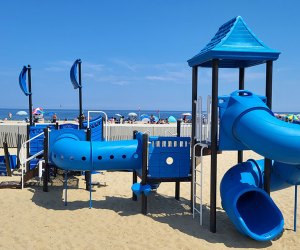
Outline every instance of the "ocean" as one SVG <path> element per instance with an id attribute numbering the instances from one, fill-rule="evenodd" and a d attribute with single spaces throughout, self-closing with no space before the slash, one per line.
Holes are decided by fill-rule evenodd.
<path id="1" fill-rule="evenodd" d="M 164 119 L 170 116 L 174 116 L 177 119 L 182 118 L 181 114 L 188 112 L 191 113 L 191 111 L 173 111 L 143 110 L 102 110 L 107 114 L 108 118 L 116 117 L 117 119 L 116 113 L 127 118 L 129 113 L 133 112 L 136 113 L 138 118 L 142 115 L 145 114 L 150 116 L 152 114 L 157 117 Z M 55 112 L 59 120 L 74 120 L 78 117 L 79 113 L 79 109 L 44 109 L 44 117 L 46 121 L 52 119 L 52 116 Z M 30 116 L 28 115 L 17 115 L 17 111 L 26 111 L 28 114 L 28 109 L 22 109 L 7 108 L 3 109 L 0 109 L 0 120 L 8 119 L 10 112 L 12 115 L 11 120 L 24 120 Z M 88 114 L 88 110 L 84 110 L 85 118 Z M 99 116 L 97 114 L 89 114 L 93 117 Z"/>

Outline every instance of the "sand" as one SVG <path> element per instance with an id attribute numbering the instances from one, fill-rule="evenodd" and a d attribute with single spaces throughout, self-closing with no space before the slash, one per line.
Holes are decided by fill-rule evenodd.
<path id="1" fill-rule="evenodd" d="M 199 223 L 199 217 L 193 219 L 189 208 L 190 183 L 181 183 L 181 201 L 174 200 L 174 183 L 162 183 L 157 192 L 151 194 L 148 200 L 148 216 L 140 214 L 141 205 L 140 200 L 136 202 L 131 200 L 131 189 L 132 174 L 127 172 L 106 172 L 102 175 L 93 175 L 94 180 L 104 182 L 108 185 L 94 188 L 93 197 L 93 208 L 89 210 L 89 193 L 84 189 L 85 185 L 83 177 L 79 176 L 70 180 L 70 187 L 68 191 L 68 205 L 64 207 L 64 194 L 62 184 L 62 179 L 55 181 L 55 186 L 49 188 L 49 193 L 43 192 L 41 186 L 32 186 L 22 190 L 4 189 L 0 190 L 0 249 L 211 249 L 224 249 L 228 248 L 239 249 L 251 248 L 276 249 L 299 249 L 300 243 L 299 233 L 293 232 L 293 213 L 294 189 L 290 188 L 272 193 L 272 197 L 282 212 L 285 219 L 284 232 L 278 239 L 268 242 L 257 242 L 238 233 L 221 207 L 219 190 L 217 196 L 217 233 L 210 233 L 209 228 L 209 188 L 210 156 L 204 158 L 204 202 L 203 227 Z M 218 156 L 218 183 L 228 168 L 236 163 L 237 152 L 225 152 Z M 251 151 L 245 153 L 245 158 L 261 158 Z M 0 177 L 0 181 L 18 179 L 17 177 Z"/>

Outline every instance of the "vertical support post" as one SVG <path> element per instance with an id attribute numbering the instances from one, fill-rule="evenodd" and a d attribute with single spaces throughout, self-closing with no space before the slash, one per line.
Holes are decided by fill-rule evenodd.
<path id="1" fill-rule="evenodd" d="M 28 72 L 28 84 L 29 100 L 29 123 L 31 127 L 33 124 L 32 109 L 32 95 L 31 80 L 31 66 L 29 65 L 27 66 Z"/>
<path id="2" fill-rule="evenodd" d="M 79 85 L 79 129 L 82 129 L 83 127 L 83 119 L 82 102 L 82 87 L 81 70 L 81 63 L 82 63 L 80 59 L 78 62 L 78 69 Z"/>
<path id="3" fill-rule="evenodd" d="M 216 203 L 217 181 L 217 147 L 218 119 L 218 67 L 219 59 L 213 59 L 212 64 L 212 103 L 211 126 L 211 176 L 210 183 L 211 181 L 210 192 L 210 231 L 214 233 L 216 232 Z"/>
<path id="4" fill-rule="evenodd" d="M 3 143 L 4 155 L 6 168 L 7 176 L 12 176 L 10 160 L 8 146 L 6 138 L 5 137 L 5 141 Z"/>
<path id="5" fill-rule="evenodd" d="M 191 141 L 191 149 L 193 149 L 196 142 L 195 143 L 196 127 L 196 106 L 197 96 L 198 76 L 198 67 L 196 66 L 195 65 L 192 69 L 192 122 Z M 193 162 L 195 159 L 193 150 L 191 150 L 191 158 L 190 169 L 191 179 L 192 181 L 194 177 L 194 174 L 192 170 Z M 193 182 L 191 181 L 190 203 L 191 211 L 193 207 L 193 191 L 194 187 L 193 186 Z"/>
<path id="6" fill-rule="evenodd" d="M 65 186 L 65 200 L 64 203 L 66 207 L 67 205 L 67 195 L 68 183 L 67 185 L 68 177 L 68 171 L 65 171 L 64 188 Z"/>
<path id="7" fill-rule="evenodd" d="M 137 183 L 137 174 L 135 168 L 133 171 L 132 185 L 133 184 Z M 137 201 L 137 197 L 135 193 L 133 191 L 132 194 L 132 199 L 133 201 Z M 135 129 L 133 132 L 133 139 L 136 139 L 136 135 L 137 131 Z"/>
<path id="8" fill-rule="evenodd" d="M 245 69 L 246 68 L 239 68 L 239 90 L 244 90 L 245 87 L 244 86 Z M 243 161 L 243 152 L 244 151 L 240 150 L 238 152 L 238 163 L 244 162 Z"/>
<path id="9" fill-rule="evenodd" d="M 146 185 L 147 181 L 147 176 L 148 158 L 148 144 L 149 138 L 148 134 L 144 133 L 142 137 L 142 143 L 143 141 L 142 150 L 142 178 L 141 185 Z M 143 191 L 141 196 L 142 202 L 142 206 L 141 210 L 142 214 L 146 215 L 147 213 L 147 196 L 146 196 Z"/>
<path id="10" fill-rule="evenodd" d="M 267 105 L 271 110 L 272 106 L 272 77 L 273 65 L 273 61 L 267 61 L 266 66 L 266 91 Z M 269 195 L 270 193 L 270 183 L 271 169 L 272 161 L 269 159 L 265 158 L 265 163 L 264 183 L 264 189 Z"/>
<path id="11" fill-rule="evenodd" d="M 175 181 L 175 199 L 179 201 L 180 199 L 180 181 Z M 180 137 L 181 135 L 181 121 L 179 120 L 177 120 L 177 137 Z"/>
<path id="12" fill-rule="evenodd" d="M 297 226 L 297 195 L 298 197 L 297 192 L 297 185 L 295 185 L 295 196 L 294 200 L 295 198 L 294 203 L 294 232 L 296 232 Z"/>
<path id="13" fill-rule="evenodd" d="M 49 161 L 48 157 L 49 151 L 49 130 L 48 128 L 44 128 L 44 163 L 43 182 L 43 190 L 44 192 L 48 192 L 48 188 L 49 174 Z"/>
<path id="14" fill-rule="evenodd" d="M 86 186 L 86 190 L 88 191 L 92 190 L 90 189 L 91 185 L 90 181 L 91 177 L 91 171 L 85 171 L 85 176 Z M 86 140 L 89 141 L 91 141 L 91 129 L 89 128 L 87 128 L 86 136 Z"/>

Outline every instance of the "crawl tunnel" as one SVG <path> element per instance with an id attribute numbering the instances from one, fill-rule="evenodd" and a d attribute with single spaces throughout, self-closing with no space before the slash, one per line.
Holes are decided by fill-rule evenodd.
<path id="1" fill-rule="evenodd" d="M 137 140 L 111 141 L 86 141 L 84 130 L 64 129 L 62 130 L 54 130 L 50 132 L 49 152 L 50 160 L 58 167 L 65 170 L 80 171 L 105 170 L 129 170 L 141 168 L 142 141 L 142 137 L 137 133 Z"/>

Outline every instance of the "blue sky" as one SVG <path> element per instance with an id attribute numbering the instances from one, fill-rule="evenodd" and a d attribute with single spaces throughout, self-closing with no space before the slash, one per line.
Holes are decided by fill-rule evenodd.
<path id="1" fill-rule="evenodd" d="M 48 108 L 78 108 L 78 91 L 73 89 L 69 76 L 69 69 L 76 58 L 82 58 L 83 88 L 83 105 L 85 109 L 130 109 L 191 110 L 191 70 L 186 61 L 200 51 L 210 40 L 221 25 L 237 15 L 241 16 L 253 32 L 268 46 L 281 52 L 278 61 L 274 62 L 273 81 L 273 111 L 300 111 L 299 95 L 300 91 L 300 64 L 299 1 L 295 0 L 286 1 L 274 0 L 232 0 L 222 1 L 176 0 L 91 0 L 87 1 L 69 0 L 36 1 L 32 0 L 22 1 L 13 0 L 0 2 L 1 33 L 0 66 L 0 83 L 1 89 L 0 108 L 28 108 L 28 99 L 21 91 L 18 84 L 18 77 L 23 65 L 31 64 L 32 70 L 33 105 Z M 265 65 L 246 69 L 245 87 L 261 95 L 265 92 Z M 238 71 L 221 69 L 219 74 L 220 78 L 219 94 L 229 94 L 238 87 Z M 207 69 L 199 69 L 199 95 L 206 96 L 210 93 L 211 72 Z"/>

